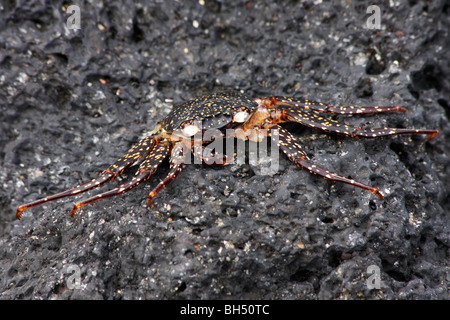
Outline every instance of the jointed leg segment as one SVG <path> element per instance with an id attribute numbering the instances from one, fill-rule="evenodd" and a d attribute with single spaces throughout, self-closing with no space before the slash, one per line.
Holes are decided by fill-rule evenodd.
<path id="1" fill-rule="evenodd" d="M 170 156 L 170 167 L 171 169 L 167 176 L 149 193 L 147 204 L 149 208 L 152 203 L 154 196 L 166 186 L 175 179 L 184 167 L 185 159 L 187 155 L 186 148 L 183 147 L 183 142 L 179 142 L 174 146 Z"/>
<path id="2" fill-rule="evenodd" d="M 330 104 L 327 104 L 320 102 L 313 101 L 306 99 L 287 97 L 276 96 L 271 98 L 260 98 L 269 108 L 274 107 L 282 106 L 293 107 L 302 109 L 307 110 L 311 110 L 324 113 L 327 113 L 347 115 L 362 114 L 377 113 L 393 111 L 400 111 L 404 112 L 407 110 L 398 106 L 334 106 Z"/>
<path id="3" fill-rule="evenodd" d="M 100 200 L 122 194 L 127 192 L 134 188 L 143 182 L 149 179 L 151 175 L 155 172 L 160 163 L 165 159 L 169 152 L 169 144 L 161 143 L 156 145 L 153 150 L 149 153 L 142 163 L 140 164 L 139 169 L 135 177 L 119 186 L 113 189 L 89 198 L 75 204 L 70 213 L 70 216 L 73 217 L 77 210 L 85 205 L 93 203 Z"/>
<path id="4" fill-rule="evenodd" d="M 331 119 L 323 117 L 317 114 L 300 110 L 299 108 L 326 113 L 343 114 L 353 114 L 376 113 L 391 111 L 405 111 L 405 109 L 394 106 L 380 107 L 376 106 L 372 107 L 335 107 L 331 105 L 299 99 L 279 97 L 261 99 L 270 110 L 270 116 L 274 124 L 286 122 L 296 122 L 306 126 L 319 129 L 328 132 L 336 133 L 356 138 L 372 138 L 403 134 L 427 134 L 429 141 L 438 134 L 438 130 L 429 130 L 394 128 L 379 128 L 364 130 L 362 128 L 341 123 Z M 290 133 L 278 125 L 272 126 L 279 129 L 279 148 L 298 166 L 325 179 L 342 182 L 369 191 L 377 196 L 378 198 L 383 199 L 383 195 L 375 188 L 369 186 L 359 182 L 334 173 L 310 163 L 307 156 Z M 278 106 L 287 106 L 284 108 L 275 108 Z"/>
<path id="5" fill-rule="evenodd" d="M 285 129 L 280 126 L 275 126 L 279 131 L 279 148 L 287 155 L 289 159 L 293 162 L 299 167 L 309 172 L 328 180 L 336 181 L 354 186 L 368 191 L 376 195 L 379 199 L 383 199 L 383 196 L 377 189 L 354 180 L 342 176 L 325 169 L 319 167 L 311 163 L 308 158 L 305 152 L 301 148 L 301 147 L 292 135 Z"/>
<path id="6" fill-rule="evenodd" d="M 100 177 L 94 179 L 89 182 L 84 183 L 72 188 L 38 200 L 20 206 L 16 212 L 16 218 L 20 219 L 23 211 L 30 208 L 52 201 L 65 197 L 76 195 L 98 187 L 113 179 L 127 168 L 144 156 L 159 142 L 154 136 L 148 136 L 140 141 L 127 152 L 123 157 L 119 159 L 107 169 L 101 173 Z"/>
<path id="7" fill-rule="evenodd" d="M 398 128 L 379 128 L 364 130 L 358 127 L 346 124 L 343 124 L 337 121 L 314 114 L 291 108 L 287 108 L 283 109 L 277 109 L 272 112 L 274 118 L 278 119 L 278 122 L 297 122 L 309 127 L 316 128 L 328 132 L 336 133 L 356 138 L 372 138 L 403 134 L 426 134 L 429 136 L 427 141 L 435 137 L 439 131 L 435 130 L 427 130 Z"/>

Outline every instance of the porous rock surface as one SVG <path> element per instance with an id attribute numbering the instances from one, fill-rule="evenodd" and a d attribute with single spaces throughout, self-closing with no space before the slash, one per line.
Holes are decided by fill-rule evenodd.
<path id="1" fill-rule="evenodd" d="M 381 14 L 380 30 L 367 27 L 369 1 L 303 1 L 124 1 L 90 2 L 80 6 L 81 30 L 67 29 L 66 1 L 8 2 L 0 7 L 0 299 L 449 299 L 450 212 L 450 133 L 449 6 L 443 1 L 393 1 L 379 6 Z M 280 170 L 272 176 L 255 174 L 258 168 L 248 164 L 216 167 L 189 164 L 174 182 L 155 198 L 151 210 L 146 207 L 147 194 L 169 170 L 165 162 L 151 180 L 129 193 L 82 208 L 72 220 L 67 214 L 76 199 L 61 200 L 28 210 L 18 222 L 13 215 L 19 205 L 91 179 L 119 157 L 168 113 L 173 105 L 203 94 L 231 88 L 253 96 L 294 95 L 339 105 L 398 105 L 406 107 L 408 112 L 354 117 L 330 116 L 366 128 L 383 126 L 440 129 L 438 136 L 426 144 L 423 136 L 400 136 L 372 140 L 350 139 L 290 124 L 286 125 L 317 165 L 378 188 L 386 197 L 381 201 L 366 191 L 323 180 L 297 168 L 280 154 Z M 116 186 L 134 175 L 133 167 L 102 190 Z M 370 267 L 379 270 L 381 283 L 370 286 Z M 79 275 L 79 286 L 73 287 L 73 275 Z"/>

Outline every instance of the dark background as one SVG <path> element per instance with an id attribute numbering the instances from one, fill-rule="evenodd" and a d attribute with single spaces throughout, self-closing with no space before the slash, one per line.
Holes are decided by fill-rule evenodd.
<path id="1" fill-rule="evenodd" d="M 380 299 L 447 299 L 450 279 L 449 165 L 450 131 L 449 5 L 444 1 L 203 1 L 108 1 L 80 2 L 81 30 L 68 30 L 65 8 L 74 3 L 62 1 L 1 1 L 0 15 L 0 299 Z M 274 94 L 305 97 L 339 105 L 399 105 L 407 108 L 407 112 L 354 117 L 330 116 L 366 128 L 382 126 L 439 129 L 439 135 L 427 144 L 424 136 L 401 136 L 371 140 L 350 139 L 294 125 L 285 125 L 299 140 L 315 164 L 380 189 L 386 197 L 382 202 L 368 192 L 318 178 L 298 168 L 281 155 L 281 169 L 275 176 L 257 176 L 249 165 L 215 168 L 189 164 L 178 178 L 155 198 L 152 209 L 146 209 L 147 193 L 167 174 L 168 164 L 164 163 L 152 180 L 127 194 L 86 206 L 71 220 L 67 213 L 78 198 L 62 200 L 25 211 L 21 222 L 13 216 L 17 206 L 93 178 L 121 155 L 168 113 L 173 105 L 203 94 L 230 88 L 241 90 L 254 97 Z M 375 3 L 381 8 L 381 30 L 367 29 L 367 6 Z M 381 287 L 375 290 L 367 286 L 367 268 L 373 264 L 381 269 Z M 80 271 L 79 289 L 69 289 L 71 266 Z M 132 169 L 100 191 L 114 187 L 134 174 Z"/>

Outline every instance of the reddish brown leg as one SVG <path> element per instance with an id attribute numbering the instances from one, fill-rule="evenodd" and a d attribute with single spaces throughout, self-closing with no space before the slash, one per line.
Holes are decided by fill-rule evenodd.
<path id="1" fill-rule="evenodd" d="M 293 162 L 299 167 L 308 171 L 325 179 L 345 183 L 368 191 L 376 195 L 379 199 L 383 199 L 383 196 L 377 189 L 354 180 L 342 176 L 325 169 L 319 167 L 311 163 L 308 158 L 305 152 L 301 148 L 301 147 L 292 135 L 286 130 L 279 125 L 271 127 L 279 130 L 279 148 L 287 155 L 289 159 Z"/>
<path id="2" fill-rule="evenodd" d="M 151 175 L 155 172 L 157 168 L 167 156 L 170 148 L 168 143 L 163 142 L 156 145 L 140 165 L 135 177 L 116 188 L 97 195 L 84 200 L 75 204 L 70 213 L 70 216 L 73 217 L 77 210 L 85 205 L 93 203 L 103 199 L 111 197 L 125 193 L 129 191 L 150 178 Z"/>
<path id="3" fill-rule="evenodd" d="M 271 115 L 275 118 L 279 119 L 279 122 L 296 122 L 313 128 L 317 128 L 324 131 L 335 133 L 357 138 L 372 138 L 403 134 L 424 134 L 428 135 L 428 141 L 435 137 L 438 133 L 438 130 L 404 129 L 406 128 L 379 128 L 364 130 L 358 127 L 346 124 L 343 124 L 337 121 L 314 114 L 290 108 L 273 110 Z"/>
<path id="4" fill-rule="evenodd" d="M 101 173 L 100 177 L 94 179 L 88 182 L 79 185 L 75 187 L 35 201 L 19 206 L 16 212 L 16 218 L 20 219 L 23 211 L 30 208 L 52 201 L 65 197 L 71 196 L 85 192 L 98 187 L 113 179 L 131 165 L 148 153 L 158 141 L 154 136 L 149 136 L 141 140 L 128 151 L 123 157 L 119 159 L 107 169 Z"/>
<path id="5" fill-rule="evenodd" d="M 155 198 L 156 194 L 166 187 L 169 183 L 173 181 L 181 171 L 184 166 L 186 155 L 187 157 L 186 149 L 183 145 L 183 142 L 178 142 L 174 147 L 171 153 L 170 160 L 170 167 L 171 169 L 168 174 L 149 194 L 147 204 L 150 209 L 154 196 Z"/>
<path id="6" fill-rule="evenodd" d="M 289 106 L 303 109 L 316 111 L 325 113 L 342 114 L 350 115 L 357 114 L 362 114 L 377 113 L 393 111 L 401 111 L 405 113 L 406 109 L 396 106 L 341 106 L 337 107 L 332 105 L 300 98 L 288 97 L 277 96 L 270 98 L 260 98 L 264 103 L 267 107 L 285 106 Z"/>

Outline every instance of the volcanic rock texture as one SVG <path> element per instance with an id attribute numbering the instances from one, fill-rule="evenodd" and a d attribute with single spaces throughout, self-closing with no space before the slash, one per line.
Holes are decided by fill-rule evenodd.
<path id="1" fill-rule="evenodd" d="M 80 7 L 80 29 L 69 29 L 66 23 L 71 16 L 66 1 L 10 1 L 1 1 L 0 12 L 0 299 L 447 299 L 450 276 L 450 178 L 450 84 L 449 53 L 450 7 L 443 1 L 380 1 L 380 29 L 371 29 L 372 14 L 366 10 L 374 1 L 86 1 Z M 165 161 L 153 178 L 129 193 L 83 207 L 72 220 L 67 214 L 75 201 L 114 187 L 133 176 L 136 166 L 101 189 L 27 210 L 20 221 L 15 220 L 14 211 L 21 204 L 61 191 L 93 178 L 124 153 L 170 111 L 173 105 L 198 96 L 230 88 L 240 90 L 254 97 L 272 95 L 300 96 L 337 105 L 398 105 L 407 108 L 407 113 L 329 117 L 365 128 L 381 126 L 438 129 L 441 133 L 428 143 L 424 136 L 402 136 L 363 140 L 334 135 L 293 124 L 284 125 L 299 140 L 315 164 L 380 189 L 386 198 L 381 201 L 366 191 L 321 179 L 297 168 L 280 153 L 280 170 L 272 176 L 256 174 L 258 167 L 249 164 L 214 167 L 196 164 L 188 165 L 177 179 L 155 198 L 152 208 L 146 208 L 147 194 L 167 173 L 169 166 Z"/>

